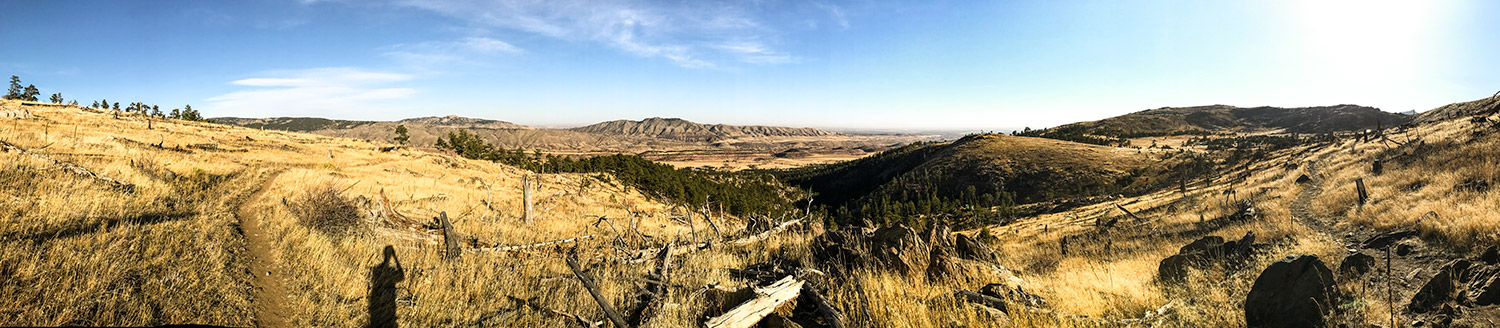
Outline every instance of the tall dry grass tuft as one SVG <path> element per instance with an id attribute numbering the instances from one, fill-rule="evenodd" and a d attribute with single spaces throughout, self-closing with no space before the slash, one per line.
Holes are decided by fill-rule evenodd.
<path id="1" fill-rule="evenodd" d="M 287 206 L 299 219 L 299 224 L 331 236 L 340 237 L 355 233 L 368 232 L 371 227 L 361 216 L 359 210 L 352 200 L 348 198 L 340 187 L 330 182 L 311 186 L 295 199 L 288 201 Z"/>

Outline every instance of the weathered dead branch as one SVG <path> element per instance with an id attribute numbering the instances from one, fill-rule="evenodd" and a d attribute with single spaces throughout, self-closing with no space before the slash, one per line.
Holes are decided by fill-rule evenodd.
<path id="1" fill-rule="evenodd" d="M 0 139 L 0 147 L 2 147 L 8 152 L 14 152 L 35 158 L 63 168 L 75 174 L 106 183 L 111 187 L 122 191 L 128 193 L 134 192 L 135 188 L 134 184 L 125 183 L 113 178 L 101 175 L 82 167 L 72 163 L 60 161 L 27 150 L 4 141 Z"/>
<path id="2" fill-rule="evenodd" d="M 805 283 L 789 275 L 766 287 L 755 288 L 756 298 L 741 304 L 728 312 L 707 320 L 704 325 L 709 328 L 747 328 L 753 326 L 787 302 L 798 297 Z"/>

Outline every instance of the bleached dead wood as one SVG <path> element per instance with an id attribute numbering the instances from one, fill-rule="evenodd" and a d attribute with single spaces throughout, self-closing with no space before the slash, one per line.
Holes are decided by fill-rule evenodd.
<path id="1" fill-rule="evenodd" d="M 527 223 L 531 223 L 533 218 L 533 208 L 532 187 L 532 183 L 529 175 L 525 175 L 522 180 L 523 198 L 523 221 Z"/>
<path id="2" fill-rule="evenodd" d="M 567 264 L 574 274 L 580 281 L 601 309 L 616 327 L 631 327 L 624 319 L 610 304 L 598 290 L 592 277 L 581 269 L 577 263 L 576 256 L 570 255 L 565 258 Z"/>
<path id="3" fill-rule="evenodd" d="M 770 236 L 785 230 L 790 226 L 801 222 L 803 219 L 794 219 L 781 223 L 766 231 L 761 233 L 729 242 L 733 245 L 741 245 L 753 243 L 764 239 Z"/>
<path id="4" fill-rule="evenodd" d="M 477 248 L 471 249 L 471 251 L 480 252 L 517 250 L 542 247 L 558 244 L 574 242 L 596 237 L 598 235 L 586 235 L 567 239 L 549 241 L 529 244 L 504 246 Z"/>
<path id="5" fill-rule="evenodd" d="M 710 319 L 705 322 L 705 326 L 709 328 L 747 328 L 753 326 L 786 302 L 798 297 L 805 283 L 789 275 L 766 287 L 755 288 L 756 298 L 746 302 L 719 316 Z"/>
<path id="6" fill-rule="evenodd" d="M 87 169 L 72 163 L 55 160 L 47 157 L 43 155 L 32 152 L 4 141 L 0 141 L 0 145 L 8 152 L 14 152 L 41 160 L 63 168 L 75 174 L 94 179 L 105 183 L 116 189 L 129 193 L 133 192 L 135 188 L 134 184 L 125 183 L 115 179 L 95 173 Z"/>

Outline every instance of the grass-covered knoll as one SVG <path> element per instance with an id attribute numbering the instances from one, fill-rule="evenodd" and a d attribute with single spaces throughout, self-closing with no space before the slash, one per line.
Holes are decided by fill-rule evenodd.
<path id="1" fill-rule="evenodd" d="M 984 210 L 966 215 L 990 218 L 1009 215 L 1009 208 L 1018 204 L 1113 194 L 1129 191 L 1142 192 L 1152 183 L 1151 156 L 1136 150 L 1092 145 L 1040 138 L 987 134 L 968 136 L 950 143 L 925 143 L 911 145 L 850 162 L 777 171 L 778 176 L 788 182 L 808 189 L 816 194 L 813 202 L 823 205 L 832 216 L 844 220 L 870 219 L 923 225 L 923 217 L 935 214 Z"/>
<path id="2" fill-rule="evenodd" d="M 1128 138 L 1177 135 L 1201 135 L 1230 132 L 1279 131 L 1287 133 L 1314 134 L 1361 130 L 1402 125 L 1413 121 L 1411 116 L 1381 111 L 1375 108 L 1353 105 L 1286 108 L 1264 106 L 1247 108 L 1222 105 L 1191 107 L 1166 107 L 1142 111 L 1095 121 L 1080 122 L 1046 129 L 1021 131 L 1017 135 L 1048 138 L 1106 145 L 1120 145 Z"/>

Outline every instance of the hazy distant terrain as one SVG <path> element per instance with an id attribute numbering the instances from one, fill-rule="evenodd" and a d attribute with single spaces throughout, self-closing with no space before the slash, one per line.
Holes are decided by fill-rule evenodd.
<path id="1" fill-rule="evenodd" d="M 210 120 L 247 127 L 311 133 L 381 142 L 393 142 L 395 126 L 404 125 L 409 131 L 411 145 L 422 147 L 433 145 L 438 138 L 462 129 L 476 134 L 499 147 L 573 156 L 616 153 L 636 154 L 685 166 L 703 166 L 736 168 L 757 167 L 783 167 L 793 162 L 823 162 L 851 159 L 916 141 L 938 139 L 936 135 L 900 134 L 865 135 L 831 132 L 810 128 L 701 124 L 679 119 L 652 118 L 639 121 L 618 120 L 570 129 L 538 129 L 501 121 L 449 116 L 407 119 L 395 122 L 330 120 L 315 118 L 214 118 Z"/>

